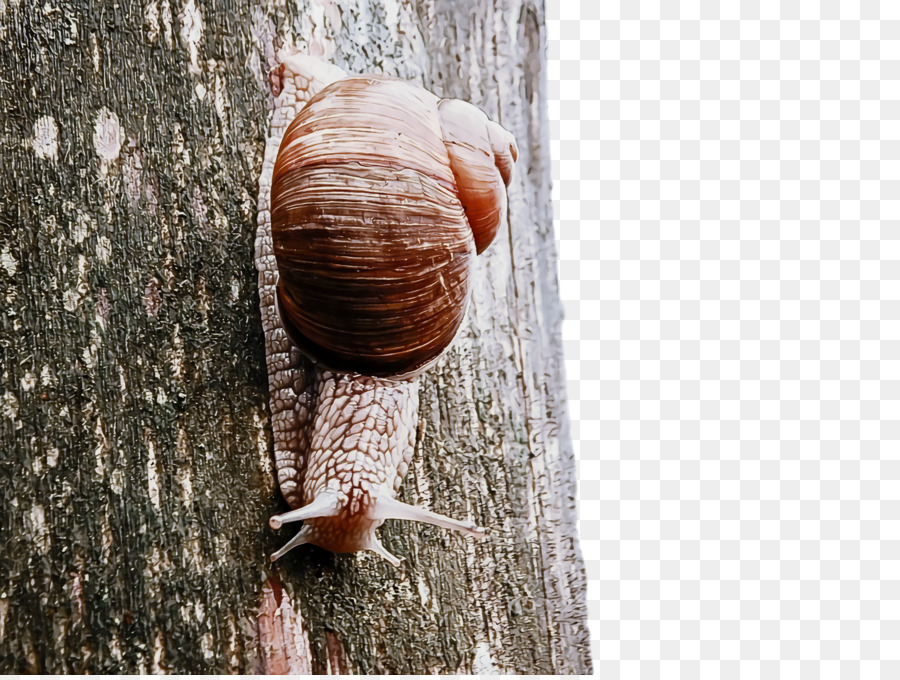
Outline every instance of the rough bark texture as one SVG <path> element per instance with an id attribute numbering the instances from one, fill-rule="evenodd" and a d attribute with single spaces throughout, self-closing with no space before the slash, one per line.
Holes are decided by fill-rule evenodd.
<path id="1" fill-rule="evenodd" d="M 575 533 L 573 464 L 566 421 L 549 193 L 549 163 L 544 98 L 544 9 L 532 0 L 427 1 L 273 0 L 0 0 L 0 612 L 0 672 L 264 671 L 581 673 L 590 671 L 582 565 Z M 399 570 L 371 554 L 335 555 L 310 546 L 298 549 L 272 568 L 267 557 L 283 540 L 265 528 L 268 516 L 286 507 L 274 487 L 261 330 L 253 258 L 257 187 L 270 102 L 266 71 L 284 44 L 321 54 L 351 72 L 380 71 L 412 79 L 440 95 L 472 101 L 516 135 L 521 155 L 510 195 L 509 229 L 476 265 L 472 305 L 454 349 L 423 379 L 416 455 L 399 497 L 451 515 L 470 505 L 491 533 L 478 544 L 429 526 L 389 521 L 381 532 L 387 549 L 407 559 Z"/>

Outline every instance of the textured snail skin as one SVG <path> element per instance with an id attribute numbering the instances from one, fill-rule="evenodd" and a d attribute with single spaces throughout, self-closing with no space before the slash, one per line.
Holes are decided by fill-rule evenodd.
<path id="1" fill-rule="evenodd" d="M 462 322 L 468 298 L 468 275 L 473 256 L 488 246 L 505 214 L 506 188 L 517 153 L 513 137 L 469 103 L 441 99 L 410 83 L 380 76 L 349 76 L 334 66 L 304 55 L 283 55 L 271 78 L 275 103 L 260 181 L 256 259 L 266 346 L 277 479 L 291 510 L 270 519 L 272 529 L 303 520 L 299 533 L 272 556 L 273 561 L 297 545 L 311 543 L 335 552 L 375 551 L 396 566 L 400 561 L 382 547 L 374 531 L 387 519 L 412 519 L 482 537 L 477 527 L 395 499 L 414 450 L 418 402 L 417 376 L 445 352 Z M 312 370 L 300 354 L 314 359 Z"/>

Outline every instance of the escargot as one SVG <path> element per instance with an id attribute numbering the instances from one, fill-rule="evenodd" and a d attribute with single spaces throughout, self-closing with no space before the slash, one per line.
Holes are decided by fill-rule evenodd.
<path id="1" fill-rule="evenodd" d="M 470 103 L 441 98 L 410 82 L 381 75 L 349 75 L 337 67 L 303 54 L 284 55 L 270 78 L 275 101 L 261 176 L 256 251 L 262 320 L 265 333 L 275 460 L 279 487 L 291 510 L 270 518 L 269 525 L 276 530 L 288 523 L 304 521 L 298 533 L 270 557 L 274 561 L 296 546 L 310 543 L 337 553 L 372 550 L 397 566 L 400 560 L 383 548 L 374 531 L 387 519 L 413 519 L 480 537 L 483 533 L 474 522 L 454 519 L 395 499 L 413 454 L 417 426 L 418 376 L 435 363 L 450 345 L 465 316 L 472 259 L 490 245 L 506 213 L 506 190 L 518 152 L 513 136 Z"/>

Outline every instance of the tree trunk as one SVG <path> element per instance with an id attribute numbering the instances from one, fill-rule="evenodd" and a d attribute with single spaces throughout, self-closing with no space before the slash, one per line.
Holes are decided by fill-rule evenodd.
<path id="1" fill-rule="evenodd" d="M 0 564 L 0 672 L 130 672 L 589 673 L 583 564 L 576 539 L 573 460 L 567 422 L 550 202 L 544 59 L 544 9 L 540 0 L 394 2 L 385 0 L 0 0 Z M 267 77 L 278 49 L 291 44 L 354 72 L 383 72 L 415 80 L 437 94 L 471 101 L 515 134 L 521 152 L 511 190 L 509 229 L 476 264 L 472 306 L 454 348 L 422 380 L 417 452 L 399 497 L 453 515 L 470 505 L 485 519 L 490 536 L 479 542 L 410 522 L 388 522 L 380 531 L 387 549 L 407 559 L 398 570 L 371 554 L 337 555 L 305 545 L 271 567 L 267 557 L 286 538 L 267 529 L 266 518 L 286 507 L 274 483 L 263 346 L 253 257 L 257 189 L 271 100 Z"/>

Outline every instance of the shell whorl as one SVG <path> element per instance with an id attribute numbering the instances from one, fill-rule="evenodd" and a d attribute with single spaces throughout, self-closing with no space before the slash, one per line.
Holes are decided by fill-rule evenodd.
<path id="1" fill-rule="evenodd" d="M 478 254 L 484 251 L 492 242 L 503 218 L 506 205 L 506 191 L 518 153 L 514 136 L 493 121 L 489 120 L 483 112 L 470 104 L 457 99 L 445 99 L 440 101 L 439 106 L 443 135 L 458 190 L 458 195 L 470 225 Z"/>
<path id="2" fill-rule="evenodd" d="M 416 85 L 384 76 L 352 76 L 335 82 L 313 97 L 287 128 L 274 166 L 271 215 L 274 248 L 279 270 L 278 302 L 287 331 L 302 350 L 331 368 L 376 376 L 412 375 L 432 363 L 451 343 L 464 317 L 469 288 L 468 276 L 472 258 L 490 244 L 505 213 L 505 188 L 517 153 L 513 137 L 472 105 L 456 100 L 442 100 Z"/>

